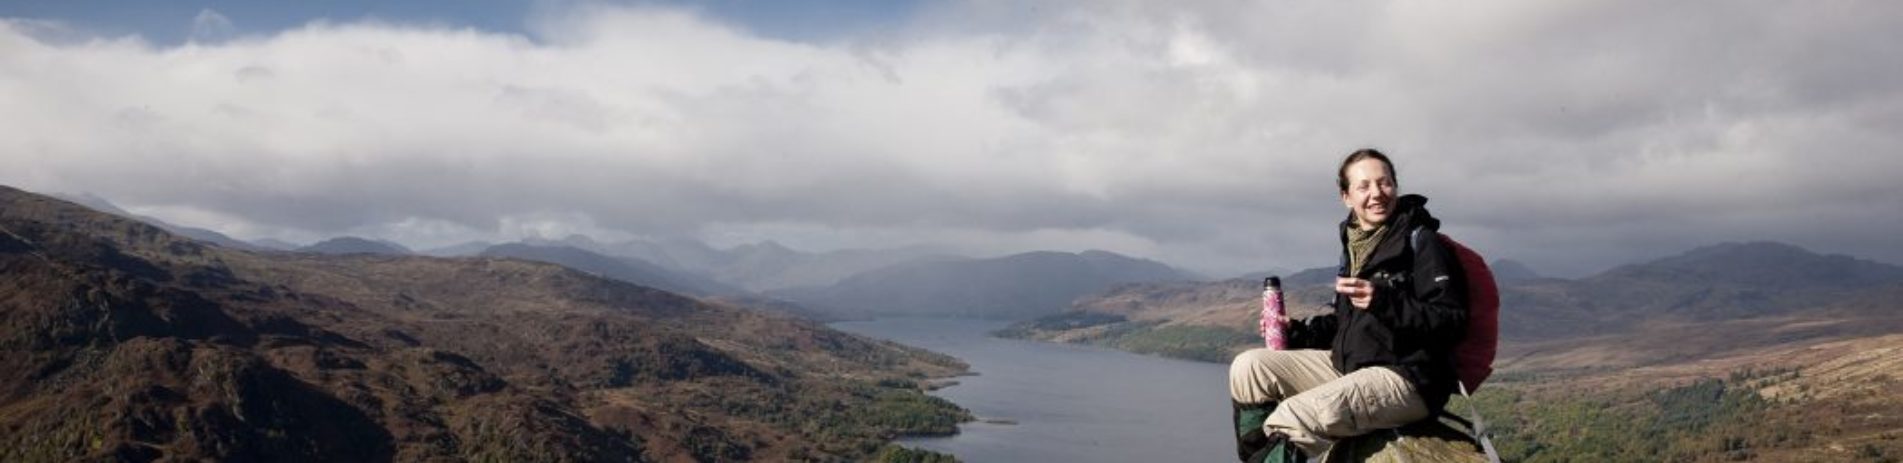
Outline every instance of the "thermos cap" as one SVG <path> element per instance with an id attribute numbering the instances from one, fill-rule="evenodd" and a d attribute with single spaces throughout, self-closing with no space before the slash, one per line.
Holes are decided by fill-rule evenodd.
<path id="1" fill-rule="evenodd" d="M 1272 288 L 1279 289 L 1281 286 L 1281 279 L 1277 276 L 1270 276 L 1264 279 L 1264 288 Z"/>

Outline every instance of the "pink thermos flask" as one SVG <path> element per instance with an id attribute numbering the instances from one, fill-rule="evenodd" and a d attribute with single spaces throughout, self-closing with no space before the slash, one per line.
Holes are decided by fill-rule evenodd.
<path id="1" fill-rule="evenodd" d="M 1285 332 L 1287 327 L 1286 316 L 1283 294 L 1279 277 L 1272 276 L 1265 278 L 1262 296 L 1262 305 L 1260 327 L 1267 348 L 1284 351 L 1287 347 Z"/>

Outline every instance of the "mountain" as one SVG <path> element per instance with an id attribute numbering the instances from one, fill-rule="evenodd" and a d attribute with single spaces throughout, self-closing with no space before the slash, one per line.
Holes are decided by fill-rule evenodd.
<path id="1" fill-rule="evenodd" d="M 950 259 L 950 255 L 934 248 L 919 246 L 890 249 L 849 249 L 818 253 L 799 251 L 772 241 L 741 245 L 723 251 L 696 240 L 679 238 L 657 241 L 633 240 L 615 243 L 603 243 L 583 235 L 572 235 L 559 240 L 527 239 L 523 243 L 546 246 L 567 246 L 612 256 L 642 260 L 677 273 L 703 275 L 725 284 L 756 292 L 791 288 L 832 285 L 854 274 L 898 264 Z"/>
<path id="2" fill-rule="evenodd" d="M 1653 261 L 1621 266 L 1578 280 L 1530 280 L 1502 286 L 1502 329 L 1507 338 L 1543 340 L 1621 333 L 1664 323 L 1688 323 L 1784 316 L 1816 310 L 1896 282 L 1903 282 L 1903 267 L 1838 255 L 1818 254 L 1793 245 L 1770 242 L 1714 244 Z"/>
<path id="3" fill-rule="evenodd" d="M 696 295 L 738 295 L 745 291 L 702 277 L 674 272 L 648 262 L 631 258 L 617 258 L 567 246 L 539 246 L 515 243 L 490 246 L 478 255 L 488 257 L 504 257 L 551 263 L 609 278 L 677 293 Z"/>
<path id="4" fill-rule="evenodd" d="M 1787 243 L 1751 242 L 1711 245 L 1656 261 L 1619 267 L 1584 279 L 1573 288 L 1576 297 L 1586 300 L 1583 308 L 1614 313 L 1644 312 L 1669 314 L 1684 317 L 1712 317 L 1733 318 L 1774 313 L 1813 306 L 1817 301 L 1835 299 L 1856 291 L 1903 280 L 1903 267 L 1838 255 L 1820 255 Z"/>
<path id="5" fill-rule="evenodd" d="M 1102 251 L 1088 251 L 1083 253 L 1033 252 L 994 258 L 917 262 L 864 272 L 827 287 L 774 291 L 766 294 L 845 316 L 890 315 L 955 316 L 1022 319 L 1063 311 L 1078 297 L 1102 291 L 1120 283 L 1192 280 L 1194 276 L 1163 264 Z"/>
<path id="6" fill-rule="evenodd" d="M 1283 277 L 1283 284 L 1287 287 L 1294 287 L 1320 285 L 1333 285 L 1340 270 L 1334 266 L 1325 266 L 1306 269 Z"/>
<path id="7" fill-rule="evenodd" d="M 753 247 L 744 246 L 728 251 L 733 258 L 714 270 L 715 274 L 760 291 L 779 289 L 832 285 L 854 275 L 895 265 L 933 262 L 957 259 L 954 255 L 935 248 L 920 246 L 885 249 L 850 249 L 816 253 L 809 253 L 788 249 L 770 241 Z"/>
<path id="8" fill-rule="evenodd" d="M 269 238 L 262 238 L 250 241 L 252 245 L 265 250 L 291 251 L 303 246 L 280 240 Z"/>
<path id="9" fill-rule="evenodd" d="M 1488 264 L 1489 269 L 1493 274 L 1498 282 L 1514 283 L 1545 278 L 1527 265 L 1518 261 L 1507 259 L 1498 259 Z"/>
<path id="10" fill-rule="evenodd" d="M 125 210 L 105 199 L 91 194 L 79 194 L 77 195 L 55 195 L 55 197 L 88 207 L 94 210 L 146 223 L 176 234 L 228 248 L 252 250 L 264 250 L 268 248 L 233 238 L 213 230 L 177 225 L 152 217 L 135 214 Z"/>
<path id="11" fill-rule="evenodd" d="M 636 259 L 655 264 L 674 271 L 683 271 L 687 269 L 677 263 L 658 245 L 642 240 L 632 240 L 615 243 L 606 243 L 598 241 L 586 235 L 574 234 L 560 239 L 548 239 L 536 237 L 525 238 L 519 243 L 535 246 L 562 246 L 575 248 L 615 257 Z"/>
<path id="12" fill-rule="evenodd" d="M 138 460 L 295 461 L 612 461 L 859 460 L 870 456 L 896 435 L 949 433 L 968 413 L 923 393 L 920 380 L 959 373 L 965 367 L 948 357 L 834 331 L 818 324 L 694 299 L 547 264 L 513 259 L 253 252 L 215 246 L 51 198 L 0 186 L 0 372 L 0 447 L 0 461 Z"/>
<path id="13" fill-rule="evenodd" d="M 471 241 L 453 245 L 423 250 L 418 253 L 422 255 L 440 257 L 468 257 L 478 255 L 496 244 L 483 241 Z"/>
<path id="14" fill-rule="evenodd" d="M 1623 266 L 1578 280 L 1542 278 L 1497 278 L 1501 294 L 1501 335 L 1506 342 L 1534 343 L 1628 335 L 1667 326 L 1777 317 L 1889 317 L 1893 313 L 1881 302 L 1903 282 L 1903 267 L 1838 255 L 1823 255 L 1782 243 L 1754 242 L 1711 245 L 1657 260 Z M 1011 333 L 1023 337 L 1145 347 L 1217 361 L 1259 340 L 1253 332 L 1260 302 L 1260 279 L 1252 277 L 1221 282 L 1126 285 L 1080 299 L 1074 307 L 1081 313 L 1054 316 L 1040 323 L 1025 323 Z M 1292 313 L 1304 316 L 1321 312 L 1332 296 L 1333 267 L 1320 267 L 1283 278 Z M 1832 323 L 1830 329 L 1776 334 L 1786 341 L 1864 333 L 1858 326 Z M 1160 332 L 1194 330 L 1199 341 L 1160 346 L 1144 338 Z M 1525 276 L 1509 264 L 1504 267 L 1510 275 Z M 1739 334 L 1738 340 L 1758 338 Z"/>
<path id="15" fill-rule="evenodd" d="M 788 272 L 791 268 L 804 266 L 818 257 L 816 255 L 797 251 L 770 240 L 758 243 L 737 246 L 724 251 L 725 256 L 712 265 L 710 269 L 727 281 L 734 281 L 752 288 L 775 289 L 795 286 L 828 284 L 856 272 L 825 274 L 809 270 Z M 825 281 L 830 276 L 832 281 Z"/>
<path id="16" fill-rule="evenodd" d="M 625 243 L 622 247 L 632 249 L 649 248 L 654 252 L 683 269 L 698 271 L 711 275 L 716 274 L 713 270 L 721 266 L 732 258 L 724 252 L 695 239 L 683 238 L 672 238 L 650 243 Z"/>
<path id="17" fill-rule="evenodd" d="M 1289 287 L 1324 284 L 1332 284 L 1336 277 L 1338 270 L 1335 266 L 1309 268 L 1290 273 L 1262 272 L 1251 273 L 1238 277 L 1232 280 L 1255 281 L 1258 287 L 1265 278 L 1271 276 L 1279 276 L 1284 286 Z"/>
<path id="18" fill-rule="evenodd" d="M 411 251 L 398 244 L 349 236 L 330 239 L 296 249 L 297 252 L 338 255 L 355 254 L 398 255 L 411 255 Z"/>

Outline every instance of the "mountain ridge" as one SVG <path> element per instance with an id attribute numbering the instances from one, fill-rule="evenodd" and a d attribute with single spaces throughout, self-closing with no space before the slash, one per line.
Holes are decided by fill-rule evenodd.
<path id="1" fill-rule="evenodd" d="M 221 246 L 249 250 L 269 250 L 271 247 L 236 239 L 219 232 L 203 228 L 184 226 L 171 223 L 154 217 L 137 214 L 127 211 L 106 199 L 89 193 L 79 194 L 56 194 L 51 196 L 90 208 L 97 211 L 147 223 L 176 234 Z"/>
<path id="2" fill-rule="evenodd" d="M 153 226 L 0 186 L 0 369 L 21 373 L 0 378 L 0 461 L 73 459 L 633 461 L 851 459 L 868 457 L 896 434 L 950 432 L 963 410 L 921 392 L 920 379 L 958 373 L 963 364 L 939 355 L 834 331 L 813 323 L 699 300 L 543 263 L 499 258 L 444 258 L 369 254 L 257 253 L 208 245 Z"/>
<path id="3" fill-rule="evenodd" d="M 1888 317 L 1895 312 L 1880 305 L 1903 279 L 1903 267 L 1846 256 L 1814 253 L 1792 244 L 1761 242 L 1723 242 L 1644 262 L 1625 265 L 1577 280 L 1546 278 L 1501 280 L 1501 335 L 1506 343 L 1561 340 L 1633 333 L 1648 326 L 1785 316 Z M 1015 331 L 1016 335 L 1072 342 L 1104 342 L 1114 331 L 1121 337 L 1165 327 L 1211 331 L 1210 340 L 1218 344 L 1189 349 L 1213 361 L 1226 360 L 1226 355 L 1247 346 L 1259 307 L 1260 281 L 1252 276 L 1218 282 L 1124 285 L 1079 299 L 1071 309 L 1077 313 L 1110 315 L 1081 326 L 1074 320 L 1091 319 L 1080 315 L 1060 315 L 1042 324 L 1029 323 Z M 1323 313 L 1332 298 L 1332 267 L 1317 267 L 1283 279 L 1291 314 L 1300 317 Z M 1829 332 L 1807 332 L 1806 337 L 1829 336 Z M 1118 327 L 1144 327 L 1135 332 Z"/>
<path id="4" fill-rule="evenodd" d="M 506 243 L 488 247 L 477 255 L 485 257 L 502 257 L 547 262 L 619 280 L 673 292 L 699 296 L 742 295 L 745 291 L 702 276 L 675 272 L 639 259 L 626 257 L 618 258 L 601 254 L 570 246 L 546 246 L 517 243 Z"/>
<path id="5" fill-rule="evenodd" d="M 415 254 L 402 245 L 386 241 L 349 236 L 343 236 L 328 239 L 296 249 L 296 252 L 342 255 L 349 254 L 406 255 Z"/>
<path id="6" fill-rule="evenodd" d="M 1027 318 L 1056 312 L 1068 307 L 1075 298 L 1100 291 L 1119 283 L 1188 280 L 1195 276 L 1160 263 L 1101 251 L 1075 253 L 1037 251 L 992 258 L 916 262 L 887 267 L 854 275 L 832 286 L 778 291 L 767 294 L 842 316 L 903 315 L 956 316 L 986 318 Z"/>

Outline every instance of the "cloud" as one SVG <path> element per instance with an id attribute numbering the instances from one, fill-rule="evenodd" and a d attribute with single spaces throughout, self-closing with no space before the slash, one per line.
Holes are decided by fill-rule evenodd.
<path id="1" fill-rule="evenodd" d="M 1451 5 L 1398 2 L 1047 2 L 1034 6 L 977 0 L 929 5 L 899 27 L 821 45 L 770 38 L 687 11 L 652 7 L 577 6 L 537 16 L 531 36 L 378 22 L 316 23 L 274 33 L 156 48 L 136 38 L 47 39 L 60 33 L 45 23 L 0 22 L 0 120 L 12 133 L 0 138 L 1 182 L 44 191 L 90 191 L 138 210 L 168 211 L 241 236 L 314 237 L 355 231 L 419 246 L 575 230 L 640 236 L 763 237 L 811 247 L 942 243 L 978 252 L 1103 247 L 1218 273 L 1332 263 L 1332 224 L 1344 214 L 1331 188 L 1335 162 L 1352 149 L 1376 145 L 1398 158 L 1403 190 L 1428 194 L 1450 231 L 1489 253 L 1529 262 L 1543 272 L 1570 275 L 1722 240 L 1778 239 L 1826 251 L 1903 261 L 1890 238 L 1903 227 L 1903 187 L 1891 178 L 1903 170 L 1903 58 L 1895 50 L 1903 7 L 1856 1 L 1797 6 L 1774 2 L 1473 2 Z M 209 9 L 193 24 L 224 24 Z"/>
<path id="2" fill-rule="evenodd" d="M 230 38 L 235 32 L 235 26 L 230 19 L 214 10 L 207 8 L 200 11 L 193 19 L 189 36 L 192 42 L 207 43 L 222 41 Z"/>

